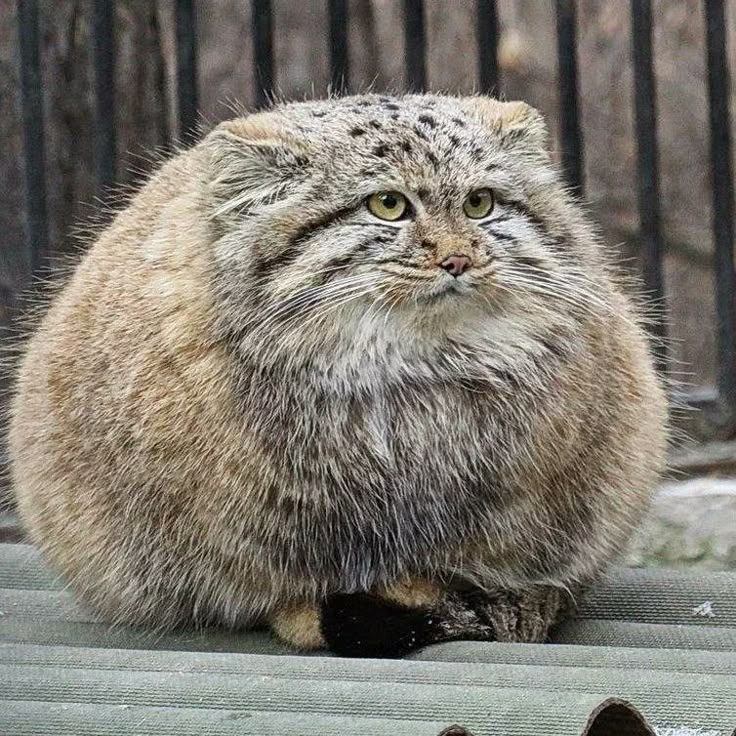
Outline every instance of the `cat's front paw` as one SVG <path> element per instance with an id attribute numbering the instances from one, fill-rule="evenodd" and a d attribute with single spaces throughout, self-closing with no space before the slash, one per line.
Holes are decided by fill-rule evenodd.
<path id="1" fill-rule="evenodd" d="M 488 592 L 477 590 L 463 594 L 468 606 L 474 610 L 481 621 L 493 629 L 497 642 L 543 642 L 547 640 L 551 627 L 557 623 L 568 604 L 569 595 L 563 590 L 549 586 L 537 586 L 523 592 L 499 591 Z"/>

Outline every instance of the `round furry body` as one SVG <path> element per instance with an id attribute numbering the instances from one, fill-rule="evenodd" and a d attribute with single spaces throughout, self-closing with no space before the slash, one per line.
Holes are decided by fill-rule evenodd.
<path id="1" fill-rule="evenodd" d="M 25 351 L 12 410 L 10 441 L 13 477 L 20 513 L 33 538 L 86 602 L 111 620 L 166 627 L 195 622 L 245 627 L 268 622 L 286 639 L 306 648 L 325 644 L 318 611 L 330 595 L 369 594 L 428 610 L 458 588 L 519 594 L 542 586 L 575 590 L 590 583 L 624 546 L 646 507 L 665 456 L 666 404 L 638 317 L 604 248 L 549 159 L 544 123 L 527 105 L 480 98 L 364 96 L 289 104 L 220 125 L 197 145 L 166 162 L 93 244 L 42 320 Z M 364 203 L 382 191 L 381 213 L 398 201 L 404 208 L 396 221 L 380 217 Z"/>

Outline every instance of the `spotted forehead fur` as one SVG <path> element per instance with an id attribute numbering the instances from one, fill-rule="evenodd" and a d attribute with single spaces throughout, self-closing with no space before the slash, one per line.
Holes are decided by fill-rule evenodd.
<path id="1" fill-rule="evenodd" d="M 494 130 L 473 111 L 471 103 L 450 97 L 419 95 L 392 97 L 380 95 L 364 95 L 303 103 L 290 103 L 274 108 L 286 130 L 308 143 L 313 165 L 336 167 L 348 160 L 357 170 L 350 172 L 367 178 L 397 172 L 407 177 L 407 184 L 431 188 L 440 181 L 446 184 L 453 178 L 461 185 L 466 182 L 469 168 L 479 174 L 514 168 L 514 161 L 502 147 L 498 129 Z M 541 120 L 535 113 L 530 118 L 530 125 L 541 125 Z"/>

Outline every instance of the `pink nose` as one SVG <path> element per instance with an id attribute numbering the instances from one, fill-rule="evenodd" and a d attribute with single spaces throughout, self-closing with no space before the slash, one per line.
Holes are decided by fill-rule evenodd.
<path id="1" fill-rule="evenodd" d="M 471 267 L 471 261 L 469 256 L 453 254 L 448 257 L 439 264 L 441 268 L 448 272 L 451 275 L 455 277 L 459 276 Z"/>

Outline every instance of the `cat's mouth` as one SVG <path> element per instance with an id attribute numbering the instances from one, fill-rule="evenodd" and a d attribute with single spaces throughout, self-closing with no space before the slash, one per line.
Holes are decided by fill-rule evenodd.
<path id="1" fill-rule="evenodd" d="M 454 278 L 450 279 L 442 279 L 436 283 L 421 296 L 421 300 L 428 302 L 438 302 L 450 299 L 459 299 L 469 295 L 472 291 L 472 287 L 465 279 L 459 278 Z"/>

